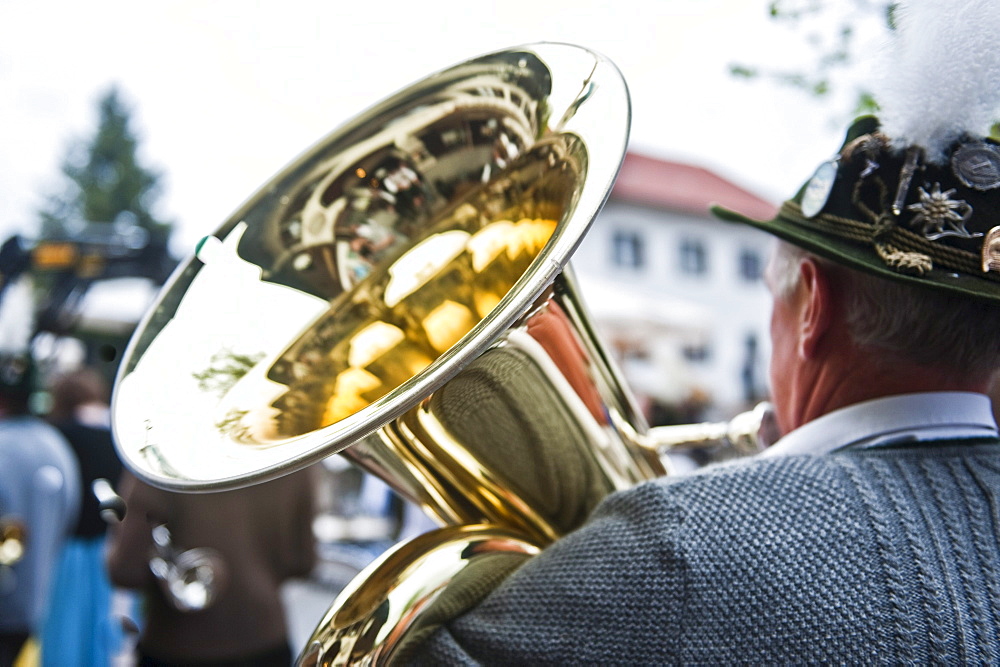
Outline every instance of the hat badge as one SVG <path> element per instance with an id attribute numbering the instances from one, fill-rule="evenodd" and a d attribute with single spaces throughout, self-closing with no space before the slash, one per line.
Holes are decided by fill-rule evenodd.
<path id="1" fill-rule="evenodd" d="M 818 167 L 806 186 L 801 201 L 801 211 L 808 219 L 818 215 L 827 202 L 833 189 L 838 169 L 838 160 L 834 159 L 823 163 Z"/>
<path id="2" fill-rule="evenodd" d="M 965 223 L 971 216 L 974 208 L 965 201 L 952 199 L 951 196 L 957 191 L 953 188 L 942 192 L 940 182 L 932 185 L 926 184 L 918 189 L 919 201 L 905 208 L 916 213 L 910 224 L 914 227 L 922 225 L 921 233 L 929 240 L 934 240 L 948 236 L 971 238 L 982 236 L 982 233 L 970 233 L 965 227 Z"/>
<path id="3" fill-rule="evenodd" d="M 965 186 L 981 191 L 991 190 L 1000 187 L 1000 148 L 995 144 L 979 141 L 970 141 L 959 146 L 952 155 L 952 170 L 955 175 Z"/>

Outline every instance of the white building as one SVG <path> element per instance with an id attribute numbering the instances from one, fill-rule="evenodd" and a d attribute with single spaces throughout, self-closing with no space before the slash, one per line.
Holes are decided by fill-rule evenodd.
<path id="1" fill-rule="evenodd" d="M 609 200 L 571 261 L 585 300 L 604 339 L 615 352 L 629 382 L 654 423 L 679 420 L 728 418 L 766 396 L 770 301 L 762 276 L 772 237 L 754 229 L 717 220 L 708 209 L 715 202 L 754 217 L 772 218 L 777 206 L 703 168 L 629 153 Z M 667 416 L 656 410 L 665 407 L 685 414 Z"/>

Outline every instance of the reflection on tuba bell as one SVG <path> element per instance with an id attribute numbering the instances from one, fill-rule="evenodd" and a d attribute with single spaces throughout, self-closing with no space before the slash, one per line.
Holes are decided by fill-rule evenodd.
<path id="1" fill-rule="evenodd" d="M 297 470 L 339 452 L 420 506 L 444 527 L 388 552 L 339 597 L 300 659 L 304 665 L 388 661 L 416 615 L 447 583 L 498 551 L 530 555 L 579 525 L 605 495 L 665 473 L 662 452 L 603 344 L 594 333 L 567 262 L 611 191 L 626 149 L 631 115 L 627 87 L 615 65 L 593 51 L 565 44 L 536 44 L 480 56 L 430 76 L 363 113 L 318 143 L 252 196 L 178 269 L 138 328 L 125 354 L 114 394 L 114 428 L 120 454 L 132 471 L 152 484 L 176 490 L 221 490 L 259 482 Z M 433 561 L 433 577 L 421 571 Z"/>

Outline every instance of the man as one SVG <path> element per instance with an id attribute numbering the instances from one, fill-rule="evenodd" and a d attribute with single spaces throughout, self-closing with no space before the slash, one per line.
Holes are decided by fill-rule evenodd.
<path id="1" fill-rule="evenodd" d="M 11 665 L 29 637 L 37 633 L 40 629 L 49 595 L 53 572 L 65 538 L 71 532 L 77 518 L 80 494 L 78 465 L 72 449 L 56 429 L 30 413 L 29 399 L 33 386 L 33 367 L 27 356 L 4 354 L 0 359 L 0 521 L 9 526 L 20 525 L 25 531 L 23 555 L 13 563 L 0 565 L 0 667 Z"/>
<path id="2" fill-rule="evenodd" d="M 113 584 L 141 591 L 145 598 L 143 627 L 137 649 L 139 666 L 165 667 L 179 665 L 268 667 L 290 665 L 293 657 L 280 587 L 290 578 L 308 576 L 316 562 L 316 544 L 312 529 L 316 488 L 316 469 L 308 469 L 252 487 L 208 494 L 179 493 L 155 488 L 126 472 L 119 487 L 127 509 L 122 523 L 111 528 L 107 558 L 108 571 Z M 180 583 L 176 573 L 165 571 L 169 563 L 161 563 L 156 577 L 150 560 L 159 553 L 154 543 L 154 528 L 166 526 L 173 551 L 207 550 L 212 564 L 211 594 L 202 589 L 196 599 L 178 598 L 169 585 L 170 580 Z M 182 571 L 192 553 L 167 559 L 174 560 Z"/>
<path id="3" fill-rule="evenodd" d="M 1000 359 L 1000 144 L 959 123 L 922 133 L 896 120 L 891 130 L 872 117 L 854 124 L 836 159 L 824 165 L 772 221 L 756 221 L 719 209 L 720 217 L 767 230 L 781 239 L 766 273 L 773 294 L 771 383 L 783 437 L 761 456 L 644 484 L 608 498 L 583 526 L 523 565 L 472 610 L 444 624 L 409 657 L 419 664 L 608 664 L 997 663 L 1000 659 L 1000 441 L 987 394 Z M 932 110 L 915 104 L 911 113 L 938 122 Z"/>

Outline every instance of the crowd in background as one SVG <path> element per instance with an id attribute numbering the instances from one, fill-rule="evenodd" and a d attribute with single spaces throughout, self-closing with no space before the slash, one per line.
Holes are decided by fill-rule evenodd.
<path id="1" fill-rule="evenodd" d="M 280 588 L 290 577 L 308 577 L 316 561 L 314 530 L 317 471 L 311 468 L 252 488 L 213 494 L 180 494 L 153 488 L 125 471 L 114 447 L 110 426 L 108 382 L 94 369 L 81 368 L 53 377 L 46 387 L 48 410 L 38 410 L 32 401 L 38 381 L 31 363 L 4 359 L 0 374 L 0 639 L 0 667 L 137 665 L 290 665 L 297 647 L 291 647 Z"/>

